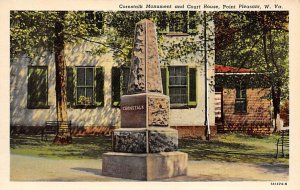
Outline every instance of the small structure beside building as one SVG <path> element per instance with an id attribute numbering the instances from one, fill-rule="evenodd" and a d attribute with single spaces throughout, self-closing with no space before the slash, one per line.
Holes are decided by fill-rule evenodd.
<path id="1" fill-rule="evenodd" d="M 263 73 L 255 73 L 249 69 L 237 68 L 228 66 L 216 65 L 215 70 L 216 83 L 215 86 L 215 116 L 216 124 L 218 127 L 218 132 L 239 132 L 252 133 L 267 134 L 272 132 L 272 118 L 270 92 L 271 94 L 271 88 L 267 81 L 269 77 Z"/>

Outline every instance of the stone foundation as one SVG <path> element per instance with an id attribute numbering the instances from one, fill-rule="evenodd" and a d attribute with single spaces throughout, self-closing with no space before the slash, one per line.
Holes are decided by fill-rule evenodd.
<path id="1" fill-rule="evenodd" d="M 139 180 L 145 180 L 149 181 L 152 180 L 156 180 L 173 177 L 187 175 L 187 164 L 188 156 L 186 153 L 178 152 L 169 152 L 149 154 L 117 153 L 119 152 L 110 152 L 103 154 L 103 163 L 102 174 L 106 176 Z"/>
<path id="2" fill-rule="evenodd" d="M 117 152 L 138 153 L 150 153 L 167 152 L 178 151 L 178 132 L 174 129 L 158 127 L 151 127 L 149 128 L 125 129 L 118 129 L 114 130 L 113 135 L 113 151 Z"/>
<path id="3" fill-rule="evenodd" d="M 171 128 L 175 129 L 178 131 L 179 139 L 185 139 L 183 138 L 192 139 L 206 139 L 206 126 L 171 126 Z M 211 136 L 212 137 L 216 136 L 217 134 L 217 126 L 210 126 Z"/>

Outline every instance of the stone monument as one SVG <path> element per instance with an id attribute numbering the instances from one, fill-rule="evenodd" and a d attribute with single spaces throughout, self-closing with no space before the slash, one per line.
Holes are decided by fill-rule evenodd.
<path id="1" fill-rule="evenodd" d="M 157 45 L 155 24 L 151 20 L 144 19 L 136 24 L 133 51 L 130 70 L 130 75 L 127 94 L 121 97 L 121 128 L 114 130 L 112 136 L 112 150 L 114 151 L 103 154 L 102 174 L 108 176 L 140 180 L 156 180 L 178 176 L 187 174 L 187 154 L 178 151 L 178 131 L 169 127 L 169 114 L 170 108 L 169 97 L 163 94 L 161 75 L 160 71 Z"/>

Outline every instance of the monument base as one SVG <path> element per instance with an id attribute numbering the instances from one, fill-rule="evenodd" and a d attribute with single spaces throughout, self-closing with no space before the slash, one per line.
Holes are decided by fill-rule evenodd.
<path id="1" fill-rule="evenodd" d="M 188 154 L 181 152 L 165 152 L 149 154 L 120 153 L 118 152 L 110 152 L 103 154 L 102 175 L 120 178 L 132 179 L 137 180 L 144 180 L 148 181 L 187 175 L 187 168 Z"/>
<path id="2" fill-rule="evenodd" d="M 123 128 L 117 129 L 113 131 L 113 143 L 112 141 L 113 152 L 136 153 L 150 153 L 169 152 L 173 152 L 178 150 L 178 134 L 177 130 L 165 127 L 150 127 L 148 128 Z"/>

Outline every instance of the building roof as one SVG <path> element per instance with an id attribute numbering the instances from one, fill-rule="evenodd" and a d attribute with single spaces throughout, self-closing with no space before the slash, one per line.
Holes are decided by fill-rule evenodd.
<path id="1" fill-rule="evenodd" d="M 249 69 L 241 68 L 240 69 L 236 67 L 227 66 L 219 65 L 215 65 L 215 72 L 218 73 L 252 73 L 254 72 Z"/>

